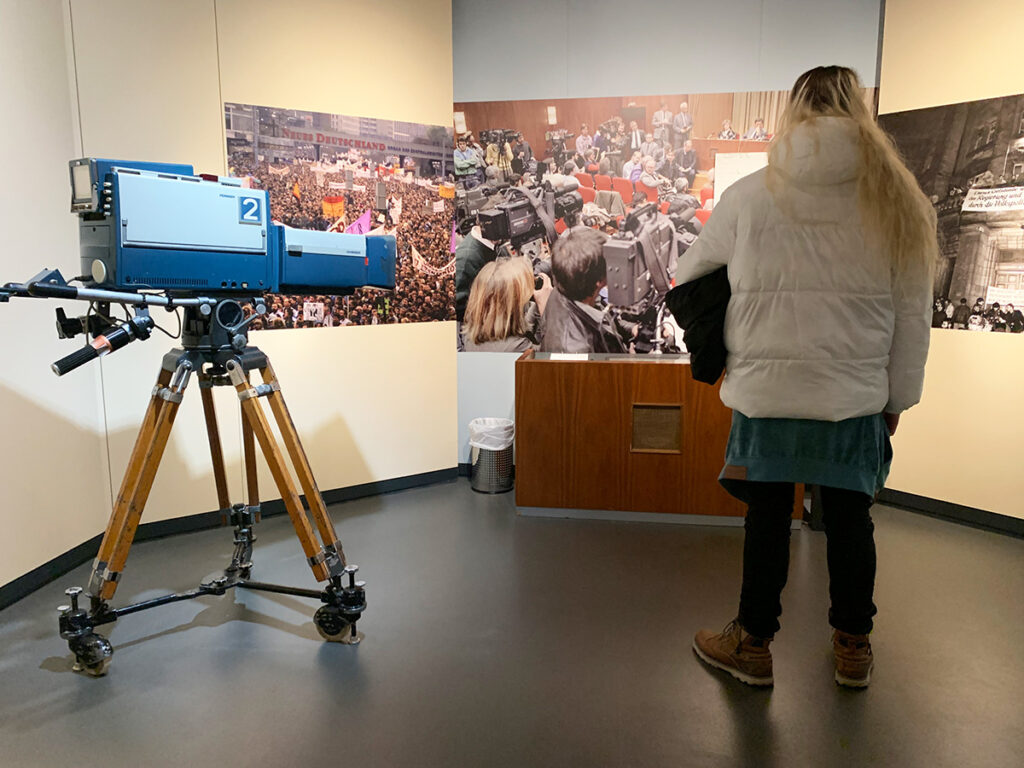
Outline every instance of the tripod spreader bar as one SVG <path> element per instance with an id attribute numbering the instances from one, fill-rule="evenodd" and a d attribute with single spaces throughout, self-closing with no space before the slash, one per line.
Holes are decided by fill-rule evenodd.
<path id="1" fill-rule="evenodd" d="M 270 584 L 262 582 L 248 580 L 240 581 L 233 585 L 239 588 L 275 593 L 324 601 L 324 592 L 320 590 L 316 590 L 279 585 Z"/>

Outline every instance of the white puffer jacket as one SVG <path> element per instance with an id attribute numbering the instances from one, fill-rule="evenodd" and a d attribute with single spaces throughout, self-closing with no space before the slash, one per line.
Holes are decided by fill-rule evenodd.
<path id="1" fill-rule="evenodd" d="M 835 421 L 882 412 L 900 413 L 919 402 L 930 335 L 932 285 L 929 270 L 924 264 L 896 278 L 884 254 L 867 246 L 857 204 L 858 134 L 854 121 L 842 118 L 820 118 L 793 131 L 787 152 L 780 156 L 779 207 L 766 185 L 766 169 L 739 180 L 724 193 L 697 242 L 680 258 L 675 279 L 681 285 L 727 264 L 732 294 L 725 320 L 726 377 L 720 392 L 723 403 L 749 417 L 785 417 Z"/>

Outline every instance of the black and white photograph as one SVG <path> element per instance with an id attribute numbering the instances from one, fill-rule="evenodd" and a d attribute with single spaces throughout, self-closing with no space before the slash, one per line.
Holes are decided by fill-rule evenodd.
<path id="1" fill-rule="evenodd" d="M 957 330 L 1024 333 L 1024 134 L 1024 94 L 881 115 L 878 123 L 890 134 L 937 212 L 940 258 L 935 278 L 932 327 Z"/>
<path id="2" fill-rule="evenodd" d="M 224 103 L 228 164 L 231 175 L 244 179 L 243 185 L 270 191 L 271 219 L 290 227 L 370 235 L 395 235 L 397 244 L 396 288 L 392 290 L 361 288 L 346 296 L 297 296 L 267 295 L 267 316 L 253 320 L 253 330 L 442 321 L 454 319 L 454 250 L 452 231 L 454 187 L 445 180 L 451 169 L 452 130 L 441 126 L 233 103 Z"/>

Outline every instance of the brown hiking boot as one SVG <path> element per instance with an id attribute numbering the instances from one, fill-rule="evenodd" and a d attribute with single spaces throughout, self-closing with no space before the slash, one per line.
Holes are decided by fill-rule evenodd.
<path id="1" fill-rule="evenodd" d="M 693 649 L 700 659 L 711 666 L 724 671 L 743 682 L 755 686 L 773 686 L 772 656 L 769 649 L 770 639 L 758 638 L 743 630 L 735 619 L 720 633 L 716 634 L 708 630 L 699 630 L 694 639 Z"/>
<path id="2" fill-rule="evenodd" d="M 873 667 L 873 656 L 868 635 L 855 635 L 836 630 L 833 634 L 833 647 L 835 662 L 835 681 L 842 686 L 861 688 L 868 686 L 871 672 Z"/>

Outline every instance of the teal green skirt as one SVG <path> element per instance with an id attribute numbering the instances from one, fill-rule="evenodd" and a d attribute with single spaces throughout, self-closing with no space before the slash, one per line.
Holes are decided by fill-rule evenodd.
<path id="1" fill-rule="evenodd" d="M 719 478 L 725 488 L 731 492 L 730 481 L 743 480 L 762 482 L 789 482 L 811 484 L 859 491 L 874 497 L 883 486 L 888 475 L 893 455 L 888 431 L 882 413 L 835 422 L 801 419 L 775 418 L 749 418 L 735 410 L 727 447 L 725 465 Z"/>

